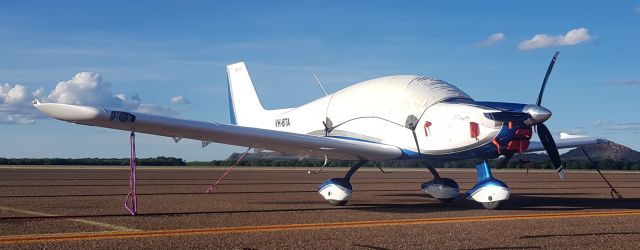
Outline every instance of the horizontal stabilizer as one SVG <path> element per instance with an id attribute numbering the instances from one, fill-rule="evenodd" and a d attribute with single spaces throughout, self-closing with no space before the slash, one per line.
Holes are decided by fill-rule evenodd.
<path id="1" fill-rule="evenodd" d="M 563 138 L 561 135 L 560 139 L 554 138 L 557 149 L 569 148 L 573 148 L 585 145 L 600 144 L 604 144 L 610 142 L 606 139 L 586 136 Z M 545 149 L 540 141 L 531 141 L 527 150 L 528 152 L 539 151 L 544 151 Z"/>

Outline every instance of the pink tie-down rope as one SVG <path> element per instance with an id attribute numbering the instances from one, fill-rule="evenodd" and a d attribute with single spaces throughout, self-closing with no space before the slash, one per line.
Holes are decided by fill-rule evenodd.
<path id="1" fill-rule="evenodd" d="M 130 167 L 131 171 L 129 180 L 130 182 L 130 192 L 128 193 L 124 202 L 124 207 L 128 210 L 131 215 L 137 215 L 137 208 L 136 185 L 136 165 L 135 142 L 135 134 L 132 130 L 130 138 Z"/>
<path id="2" fill-rule="evenodd" d="M 217 189 L 217 186 L 226 175 L 230 173 L 233 168 L 237 166 L 240 162 L 246 155 L 250 150 L 252 148 L 248 148 L 238 159 L 220 178 L 212 185 L 209 188 L 206 192 L 207 194 L 213 192 L 216 187 Z"/>

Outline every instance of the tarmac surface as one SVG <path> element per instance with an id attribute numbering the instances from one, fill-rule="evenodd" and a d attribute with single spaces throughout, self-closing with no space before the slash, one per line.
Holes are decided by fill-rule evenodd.
<path id="1" fill-rule="evenodd" d="M 640 172 L 605 172 L 605 175 L 625 200 L 612 200 L 608 186 L 595 171 L 567 171 L 567 179 L 561 182 L 554 171 L 532 171 L 526 174 L 524 170 L 494 171 L 494 176 L 510 185 L 512 194 L 502 210 L 486 210 L 477 202 L 466 200 L 461 194 L 455 202 L 442 203 L 425 195 L 420 189 L 420 184 L 432 178 L 426 169 L 387 169 L 388 175 L 372 168 L 360 169 L 352 179 L 355 194 L 347 206 L 338 207 L 329 205 L 316 191 L 318 184 L 329 178 L 342 177 L 347 169 L 328 169 L 316 175 L 306 173 L 313 168 L 256 168 L 242 167 L 231 172 L 212 194 L 204 194 L 208 187 L 225 172 L 225 168 L 157 167 L 138 167 L 138 215 L 131 217 L 122 205 L 129 188 L 129 169 L 121 167 L 0 167 L 0 249 L 62 248 L 69 249 L 177 248 L 240 249 L 416 249 L 522 249 L 537 248 L 640 249 Z M 475 184 L 475 170 L 440 170 L 440 175 L 458 181 L 462 193 Z"/>

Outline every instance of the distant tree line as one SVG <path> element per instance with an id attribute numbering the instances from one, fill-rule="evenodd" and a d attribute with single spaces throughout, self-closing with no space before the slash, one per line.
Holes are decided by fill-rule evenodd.
<path id="1" fill-rule="evenodd" d="M 78 158 L 74 159 L 68 158 L 0 158 L 0 165 L 85 165 L 124 166 L 129 165 L 129 158 Z M 187 164 L 183 159 L 172 157 L 156 157 L 154 158 L 137 158 L 136 161 L 137 165 L 146 166 L 186 166 Z"/>

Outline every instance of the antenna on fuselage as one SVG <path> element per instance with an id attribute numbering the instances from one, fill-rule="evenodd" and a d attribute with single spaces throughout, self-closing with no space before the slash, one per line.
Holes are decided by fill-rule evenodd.
<path id="1" fill-rule="evenodd" d="M 315 73 L 313 73 L 313 75 L 319 85 L 325 94 L 327 97 L 328 95 L 328 94 L 322 84 L 318 77 L 317 77 Z"/>

